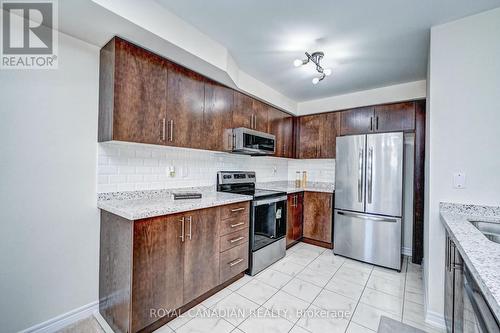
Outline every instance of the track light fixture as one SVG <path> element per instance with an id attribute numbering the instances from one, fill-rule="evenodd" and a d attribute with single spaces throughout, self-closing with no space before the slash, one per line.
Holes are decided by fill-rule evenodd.
<path id="1" fill-rule="evenodd" d="M 320 64 L 320 62 L 324 56 L 324 53 L 320 51 L 309 54 L 308 52 L 304 52 L 307 58 L 303 60 L 301 59 L 296 59 L 294 62 L 294 66 L 297 67 L 308 64 L 309 62 L 313 62 L 316 66 L 316 70 L 321 75 L 318 77 L 313 78 L 312 83 L 316 85 L 317 84 L 321 81 L 327 76 L 331 75 L 332 71 L 332 70 L 328 68 L 324 69 Z"/>

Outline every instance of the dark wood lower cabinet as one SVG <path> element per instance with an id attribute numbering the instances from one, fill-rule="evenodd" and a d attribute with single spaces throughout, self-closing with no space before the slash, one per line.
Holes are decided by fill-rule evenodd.
<path id="1" fill-rule="evenodd" d="M 286 246 L 291 247 L 301 239 L 303 235 L 303 193 L 294 193 L 288 195 L 287 204 L 287 225 Z"/>
<path id="2" fill-rule="evenodd" d="M 245 202 L 238 205 L 245 210 L 238 210 L 238 218 L 241 222 L 246 219 L 246 229 L 239 229 L 221 239 L 219 224 L 225 222 L 221 217 L 221 211 L 235 210 L 234 206 L 223 206 L 164 216 L 131 221 L 105 211 L 101 211 L 100 266 L 99 279 L 99 311 L 115 332 L 152 332 L 176 316 L 163 317 L 167 311 L 185 311 L 212 295 L 214 290 L 220 290 L 220 286 L 240 275 L 248 268 L 248 238 L 241 235 L 248 234 L 249 204 Z M 221 252 L 220 244 L 224 241 L 229 242 L 230 246 L 225 246 L 225 251 Z"/>
<path id="3" fill-rule="evenodd" d="M 332 244 L 332 217 L 333 197 L 333 193 L 308 192 L 304 192 L 304 197 L 303 202 L 304 206 L 303 213 L 304 216 L 303 221 L 303 241 L 309 241 L 317 245 L 331 248 Z"/>
<path id="4" fill-rule="evenodd" d="M 184 283 L 183 287 L 184 295 L 183 302 L 186 303 L 196 298 L 205 293 L 219 284 L 219 235 L 218 231 L 219 213 L 219 209 L 207 209 L 189 214 L 185 217 L 185 224 L 186 228 L 184 254 Z"/>
<path id="5" fill-rule="evenodd" d="M 133 261 L 132 284 L 132 332 L 137 331 L 153 323 L 156 319 L 150 315 L 150 309 L 175 309 L 183 305 L 183 284 L 184 274 L 183 245 L 179 237 L 182 231 L 181 216 L 175 215 L 167 217 L 160 217 L 135 221 L 133 229 Z"/>

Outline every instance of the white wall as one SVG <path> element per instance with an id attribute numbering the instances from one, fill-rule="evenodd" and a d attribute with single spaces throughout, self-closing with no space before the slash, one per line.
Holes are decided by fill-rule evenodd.
<path id="1" fill-rule="evenodd" d="M 105 192 L 156 189 L 204 186 L 211 186 L 216 184 L 216 172 L 224 170 L 236 170 L 255 171 L 257 176 L 257 182 L 261 182 L 295 180 L 295 171 L 308 171 L 308 181 L 329 182 L 334 182 L 335 170 L 335 159 L 307 160 L 298 160 L 270 157 L 257 157 L 199 150 L 119 142 L 110 142 L 98 144 L 98 192 Z M 174 167 L 175 173 L 174 177 L 169 174 L 170 167 Z"/>
<path id="2" fill-rule="evenodd" d="M 119 142 L 99 143 L 98 170 L 98 192 L 105 192 L 135 190 L 156 189 L 201 186 L 210 186 L 216 184 L 216 172 L 224 170 L 234 170 L 255 171 L 258 182 L 287 180 L 288 172 L 288 159 L 269 157 L 249 157 L 251 156 L 199 150 Z M 173 177 L 169 174 L 170 167 L 174 167 L 175 173 Z"/>
<path id="3" fill-rule="evenodd" d="M 361 91 L 303 102 L 298 103 L 297 110 L 297 115 L 303 115 L 331 111 L 335 111 L 357 107 L 396 102 L 426 98 L 426 80 L 418 81 L 388 86 L 369 90 Z"/>
<path id="4" fill-rule="evenodd" d="M 97 300 L 98 288 L 99 218 L 96 203 L 97 112 L 98 94 L 98 48 L 64 35 L 59 35 L 59 70 L 0 70 L 0 137 L 2 144 L 0 159 L 0 219 L 3 228 L 0 234 L 0 327 L 2 332 L 15 332 Z"/>
<path id="5" fill-rule="evenodd" d="M 498 136 L 500 129 L 500 8 L 432 28 L 431 33 L 429 84 L 429 104 L 427 135 L 427 175 L 425 227 L 425 262 L 426 302 L 427 318 L 432 319 L 443 314 L 444 254 L 444 230 L 439 219 L 439 201 L 500 206 L 500 149 Z M 452 180 L 453 172 L 464 171 L 467 176 L 466 189 L 453 189 Z"/>
<path id="6" fill-rule="evenodd" d="M 335 176 L 335 159 L 303 159 L 299 160 L 289 160 L 288 167 L 288 181 L 295 181 L 296 177 L 296 172 L 300 171 L 302 176 L 302 171 L 307 171 L 307 180 L 314 182 L 334 182 Z"/>

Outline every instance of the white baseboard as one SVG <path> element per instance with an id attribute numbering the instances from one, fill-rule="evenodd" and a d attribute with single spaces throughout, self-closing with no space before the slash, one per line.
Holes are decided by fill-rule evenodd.
<path id="1" fill-rule="evenodd" d="M 99 303 L 96 301 L 85 305 L 81 307 L 70 311 L 48 320 L 39 324 L 33 326 L 22 331 L 19 333 L 52 333 L 57 331 L 71 324 L 88 317 L 98 310 Z"/>
<path id="2" fill-rule="evenodd" d="M 443 314 L 427 310 L 425 316 L 425 322 L 429 324 L 438 328 L 446 330 L 446 325 L 445 321 L 444 316 Z"/>
<path id="3" fill-rule="evenodd" d="M 401 251 L 403 255 L 411 257 L 412 255 L 412 248 L 408 247 L 403 247 L 402 246 Z"/>

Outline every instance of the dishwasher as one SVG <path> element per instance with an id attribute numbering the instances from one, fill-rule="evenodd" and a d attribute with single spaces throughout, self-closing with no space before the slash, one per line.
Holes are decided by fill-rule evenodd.
<path id="1" fill-rule="evenodd" d="M 463 260 L 451 237 L 447 233 L 446 238 L 445 288 L 445 320 L 448 333 L 496 333 L 500 332 L 500 324 L 489 306 L 480 289 Z"/>

